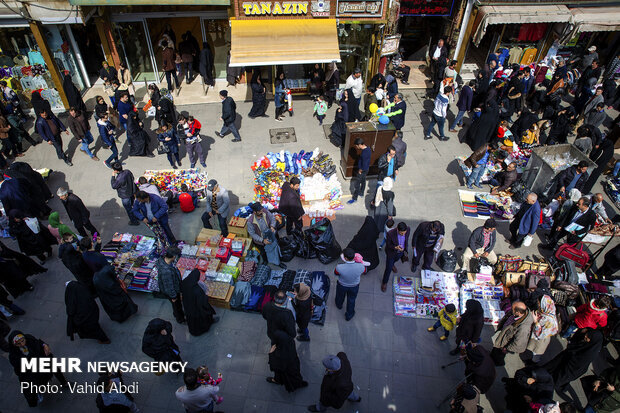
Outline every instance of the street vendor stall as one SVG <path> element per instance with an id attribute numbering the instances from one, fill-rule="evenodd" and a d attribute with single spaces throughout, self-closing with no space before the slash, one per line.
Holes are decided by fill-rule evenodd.
<path id="1" fill-rule="evenodd" d="M 479 181 L 484 184 L 489 182 L 498 172 L 502 171 L 502 164 L 497 162 L 496 159 L 500 159 L 500 151 L 494 151 L 488 159 L 485 172 Z M 517 153 L 510 153 L 503 161 L 506 166 L 513 162 L 517 164 L 516 172 L 520 175 L 522 174 L 528 162 L 531 155 L 531 150 L 521 150 Z M 465 164 L 465 160 L 469 157 L 465 156 L 457 156 L 456 159 L 466 178 L 471 174 L 472 169 Z"/>
<path id="2" fill-rule="evenodd" d="M 463 190 L 458 190 L 459 198 L 463 214 L 466 217 L 485 220 L 489 218 L 493 218 L 497 221 L 510 221 L 514 216 L 514 211 L 513 202 L 510 196 L 500 194 L 496 195 L 492 195 L 487 192 L 479 192 Z"/>
<path id="3" fill-rule="evenodd" d="M 204 191 L 208 182 L 208 173 L 199 169 L 170 169 L 168 170 L 146 170 L 143 175 L 148 180 L 157 186 L 160 192 L 164 193 L 170 190 L 173 194 L 177 194 L 181 192 L 181 185 L 186 184 L 190 191 L 196 191 L 200 198 L 204 198 Z"/>
<path id="4" fill-rule="evenodd" d="M 279 153 L 269 153 L 254 163 L 251 167 L 255 174 L 254 200 L 271 209 L 278 207 L 280 198 L 282 184 L 295 176 L 300 179 L 300 196 L 305 213 L 304 220 L 304 225 L 310 225 L 311 221 L 325 217 L 331 220 L 335 219 L 335 211 L 343 208 L 341 201 L 342 188 L 335 172 L 336 167 L 329 155 L 324 155 L 317 148 L 311 152 L 292 153 L 283 151 Z"/>

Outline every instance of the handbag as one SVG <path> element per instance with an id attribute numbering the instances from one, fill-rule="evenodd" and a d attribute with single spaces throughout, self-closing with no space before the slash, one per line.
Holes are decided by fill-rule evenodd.
<path id="1" fill-rule="evenodd" d="M 527 279 L 527 288 L 530 289 L 536 289 L 539 281 L 543 279 L 547 279 L 549 286 L 551 285 L 551 281 L 549 276 L 546 275 L 544 271 L 534 271 L 530 270 L 525 272 Z"/>
<path id="2" fill-rule="evenodd" d="M 525 286 L 526 280 L 526 274 L 523 272 L 506 272 L 501 279 L 504 286 L 508 288 L 515 285 Z"/>
<path id="3" fill-rule="evenodd" d="M 555 257 L 560 260 L 570 260 L 575 262 L 579 267 L 583 268 L 586 266 L 590 259 L 588 252 L 583 250 L 583 243 L 579 243 L 573 244 L 563 243 L 558 249 L 555 253 Z M 579 249 L 575 247 L 580 244 Z"/>
<path id="4" fill-rule="evenodd" d="M 160 142 L 157 147 L 157 153 L 160 154 L 166 154 L 170 152 L 170 148 L 162 142 Z"/>
<path id="5" fill-rule="evenodd" d="M 495 275 L 500 275 L 505 272 L 510 271 L 518 271 L 520 267 L 524 260 L 518 256 L 504 255 L 500 255 L 498 259 L 497 263 L 495 267 Z"/>

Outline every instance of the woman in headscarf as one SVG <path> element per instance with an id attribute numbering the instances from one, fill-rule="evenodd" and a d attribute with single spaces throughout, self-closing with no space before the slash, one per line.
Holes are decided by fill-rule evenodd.
<path id="1" fill-rule="evenodd" d="M 251 119 L 258 117 L 269 117 L 265 114 L 266 108 L 266 89 L 262 81 L 259 70 L 255 69 L 251 80 L 252 100 L 253 104 L 251 110 L 248 115 Z"/>
<path id="2" fill-rule="evenodd" d="M 213 323 L 219 321 L 215 316 L 215 311 L 209 303 L 206 293 L 206 285 L 200 281 L 200 272 L 195 269 L 181 282 L 181 290 L 183 306 L 186 314 L 186 319 L 190 335 L 198 336 L 208 331 Z"/>
<path id="3" fill-rule="evenodd" d="M 30 385 L 38 386 L 47 384 L 54 375 L 59 380 L 62 386 L 66 386 L 68 382 L 62 373 L 45 373 L 28 371 L 22 372 L 21 364 L 23 359 L 30 360 L 42 358 L 49 358 L 54 357 L 49 346 L 40 339 L 38 339 L 31 335 L 22 333 L 21 331 L 16 330 L 8 335 L 9 351 L 9 360 L 20 383 L 26 383 Z M 30 407 L 36 407 L 44 398 L 40 395 L 33 391 L 33 386 L 25 386 L 22 393 Z"/>
<path id="4" fill-rule="evenodd" d="M 13 261 L 19 268 L 22 273 L 27 277 L 37 274 L 47 272 L 47 268 L 44 267 L 35 262 L 33 259 L 19 252 L 13 250 L 7 247 L 4 243 L 0 241 L 0 258 L 4 259 L 8 261 Z"/>
<path id="5" fill-rule="evenodd" d="M 96 96 L 95 101 L 96 99 L 96 103 L 94 111 L 95 113 L 95 120 L 99 120 L 103 115 L 108 114 L 109 109 L 108 105 L 105 101 L 105 99 L 101 96 Z"/>
<path id="6" fill-rule="evenodd" d="M 117 277 L 114 268 L 108 265 L 94 274 L 93 282 L 101 303 L 105 311 L 112 320 L 121 323 L 137 312 L 138 307 L 131 299 L 127 293 L 125 288 L 121 287 L 121 282 Z"/>
<path id="7" fill-rule="evenodd" d="M 73 342 L 76 332 L 81 339 L 96 339 L 102 344 L 109 344 L 110 340 L 101 327 L 99 323 L 99 308 L 87 286 L 77 281 L 71 281 L 67 283 L 65 291 L 65 302 L 67 317 L 67 334 Z"/>
<path id="8" fill-rule="evenodd" d="M 177 125 L 177 116 L 175 107 L 173 102 L 167 95 L 163 95 L 159 100 L 157 108 L 159 112 L 160 119 L 162 123 L 166 122 L 172 125 Z"/>
<path id="9" fill-rule="evenodd" d="M 148 91 L 150 98 L 151 105 L 156 108 L 155 120 L 157 121 L 159 126 L 162 126 L 163 122 L 161 118 L 161 110 L 159 104 L 161 97 L 161 93 L 158 87 L 154 83 L 148 84 Z"/>
<path id="10" fill-rule="evenodd" d="M 340 77 L 338 68 L 336 62 L 330 62 L 327 67 L 327 71 L 325 74 L 325 96 L 327 100 L 328 104 L 328 108 L 330 108 L 335 100 L 336 92 L 339 87 L 340 83 Z"/>
<path id="11" fill-rule="evenodd" d="M 560 353 L 553 359 L 543 366 L 553 377 L 556 389 L 561 392 L 565 392 L 569 384 L 587 372 L 588 368 L 593 361 L 599 354 L 602 349 L 604 339 L 601 331 L 588 328 L 583 332 L 575 334 L 564 351 Z"/>
<path id="12" fill-rule="evenodd" d="M 477 344 L 480 342 L 480 336 L 484 321 L 484 312 L 481 304 L 477 300 L 469 299 L 466 303 L 466 311 L 461 316 L 456 328 L 456 348 L 449 352 L 452 355 L 456 355 L 470 343 Z"/>
<path id="13" fill-rule="evenodd" d="M 50 103 L 46 100 L 42 98 L 39 90 L 34 90 L 31 95 L 31 104 L 35 113 L 36 118 L 40 117 L 40 113 L 44 111 L 47 113 L 48 117 L 52 117 L 53 113 L 52 112 Z"/>
<path id="14" fill-rule="evenodd" d="M 23 179 L 33 186 L 38 195 L 42 196 L 44 202 L 52 198 L 53 196 L 47 184 L 41 174 L 33 169 L 27 162 L 13 162 L 9 168 L 5 172 L 6 175 L 17 179 Z"/>
<path id="15" fill-rule="evenodd" d="M 302 282 L 302 283 L 294 285 L 294 293 L 295 297 L 293 301 L 296 317 L 296 321 L 300 335 L 297 338 L 298 341 L 310 341 L 308 326 L 312 315 L 312 305 L 311 290 L 309 286 Z"/>
<path id="16" fill-rule="evenodd" d="M 82 254 L 79 249 L 77 242 L 77 238 L 71 234 L 63 234 L 63 241 L 60 245 L 58 251 L 58 255 L 65 266 L 74 276 L 76 280 L 86 286 L 90 294 L 94 297 L 96 296 L 96 291 L 93 282 L 94 272 L 87 264 L 83 258 Z"/>
<path id="17" fill-rule="evenodd" d="M 48 220 L 48 229 L 50 232 L 56 239 L 58 243 L 62 243 L 62 238 L 64 234 L 71 234 L 76 237 L 74 232 L 66 225 L 60 220 L 59 212 L 54 211 L 49 215 Z"/>
<path id="18" fill-rule="evenodd" d="M 374 212 L 374 218 L 376 225 L 377 231 L 380 231 L 384 229 L 386 221 L 395 215 L 394 203 L 393 180 L 389 177 L 385 177 L 383 180 L 383 185 L 377 188 L 375 199 L 373 205 L 375 207 Z"/>
<path id="19" fill-rule="evenodd" d="M 42 226 L 38 218 L 26 217 L 24 213 L 18 210 L 11 210 L 9 213 L 9 231 L 10 235 L 16 238 L 21 251 L 25 254 L 31 256 L 37 256 L 42 263 L 52 255 L 52 245 L 59 244 L 55 238 L 46 227 Z"/>
<path id="20" fill-rule="evenodd" d="M 175 342 L 172 333 L 172 327 L 171 323 L 159 318 L 155 318 L 150 321 L 145 330 L 142 342 L 142 349 L 143 353 L 159 362 L 164 362 L 181 361 L 179 346 Z"/>
<path id="21" fill-rule="evenodd" d="M 499 121 L 499 108 L 497 102 L 494 100 L 489 100 L 480 118 L 473 122 L 466 134 L 465 141 L 470 147 L 472 151 L 474 151 L 491 141 L 497 132 Z"/>
<path id="22" fill-rule="evenodd" d="M 74 108 L 82 112 L 82 113 L 86 113 L 86 105 L 85 105 L 80 92 L 73 83 L 72 78 L 68 71 L 64 71 L 63 88 L 67 97 L 68 103 L 69 101 L 69 106 Z"/>
<path id="23" fill-rule="evenodd" d="M 286 110 L 286 105 L 285 101 L 286 97 L 286 93 L 285 92 L 286 88 L 284 84 L 285 75 L 284 72 L 279 72 L 277 75 L 274 86 L 275 86 L 274 100 L 275 108 L 275 121 L 282 121 L 282 116 Z"/>
<path id="24" fill-rule="evenodd" d="M 131 110 L 127 123 L 127 132 L 129 137 L 128 141 L 130 146 L 129 156 L 148 156 L 148 149 L 150 138 L 147 132 L 143 128 L 143 123 L 138 117 L 137 113 Z"/>
<path id="25" fill-rule="evenodd" d="M 575 109 L 571 106 L 570 106 L 565 109 L 558 112 L 551 122 L 551 127 L 548 135 L 547 142 L 548 145 L 552 145 L 567 142 L 568 135 L 571 130 L 571 125 L 576 115 Z"/>
<path id="26" fill-rule="evenodd" d="M 558 325 L 556 315 L 556 309 L 553 299 L 548 295 L 543 295 L 540 301 L 540 308 L 533 313 L 534 317 L 534 322 L 530 339 L 528 343 L 527 350 L 532 353 L 532 362 L 537 363 L 546 350 L 552 337 L 558 333 Z"/>
<path id="27" fill-rule="evenodd" d="M 344 146 L 344 143 L 346 135 L 346 122 L 348 122 L 349 113 L 348 108 L 348 95 L 349 91 L 345 90 L 341 99 L 339 103 L 339 107 L 336 111 L 334 121 L 330 128 L 332 141 L 335 145 L 340 147 Z"/>
<path id="28" fill-rule="evenodd" d="M 367 216 L 362 226 L 357 233 L 349 243 L 347 247 L 352 249 L 361 255 L 365 261 L 369 262 L 370 264 L 367 268 L 367 272 L 375 268 L 379 265 L 379 257 L 376 242 L 380 232 L 376 223 L 373 217 Z"/>
<path id="29" fill-rule="evenodd" d="M 27 291 L 31 291 L 35 288 L 27 281 L 27 276 L 21 269 L 15 260 L 0 257 L 0 283 L 9 291 L 12 296 L 16 298 L 23 293 Z"/>

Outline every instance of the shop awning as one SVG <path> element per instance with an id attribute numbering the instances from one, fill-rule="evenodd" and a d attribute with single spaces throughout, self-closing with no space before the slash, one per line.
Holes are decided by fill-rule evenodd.
<path id="1" fill-rule="evenodd" d="M 230 5 L 230 0 L 69 0 L 70 5 L 93 6 L 112 6 L 145 5 L 220 5 Z"/>
<path id="2" fill-rule="evenodd" d="M 480 6 L 474 26 L 474 43 L 477 47 L 487 31 L 488 25 L 495 24 L 517 24 L 540 23 L 565 22 L 569 22 L 572 16 L 570 11 L 565 5 L 529 5 L 525 6 Z"/>
<path id="3" fill-rule="evenodd" d="M 620 31 L 620 8 L 616 7 L 594 7 L 590 8 L 574 8 L 570 9 L 572 16 L 572 23 L 576 26 L 577 32 L 588 32 L 611 31 Z"/>
<path id="4" fill-rule="evenodd" d="M 231 49 L 230 66 L 234 67 L 249 66 L 257 66 L 281 64 L 294 64 L 321 63 L 335 61 L 340 62 L 340 58 L 336 19 L 283 19 L 281 20 L 231 20 Z"/>

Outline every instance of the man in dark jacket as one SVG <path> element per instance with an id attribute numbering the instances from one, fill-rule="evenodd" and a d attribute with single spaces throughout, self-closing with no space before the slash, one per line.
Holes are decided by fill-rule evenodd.
<path id="1" fill-rule="evenodd" d="M 526 201 L 522 204 L 509 227 L 511 234 L 510 244 L 511 243 L 510 249 L 520 248 L 526 236 L 534 237 L 539 224 L 541 216 L 541 207 L 537 200 L 537 195 L 533 192 L 527 195 Z"/>
<path id="2" fill-rule="evenodd" d="M 178 79 L 176 69 L 175 58 L 174 45 L 170 45 L 168 41 L 165 40 L 161 42 L 163 48 L 162 55 L 162 67 L 165 73 L 165 75 L 169 92 L 174 92 L 174 86 L 172 83 L 172 78 L 174 78 L 175 84 L 178 89 L 180 87 L 180 83 Z"/>
<path id="3" fill-rule="evenodd" d="M 431 270 L 432 265 L 434 258 L 441 248 L 444 239 L 445 231 L 444 225 L 439 221 L 427 221 L 419 224 L 414 233 L 411 241 L 413 252 L 411 271 L 415 272 L 422 256 L 424 257 L 423 270 Z"/>
<path id="4" fill-rule="evenodd" d="M 176 259 L 180 256 L 180 251 L 177 247 L 172 247 L 167 249 L 163 256 L 158 259 L 155 265 L 158 271 L 158 281 L 160 293 L 166 296 L 171 303 L 173 310 L 173 315 L 178 323 L 185 323 L 185 317 L 182 304 L 180 284 L 181 282 L 181 275 L 175 264 Z"/>
<path id="5" fill-rule="evenodd" d="M 402 131 L 396 131 L 392 140 L 392 145 L 395 149 L 396 153 L 396 162 L 399 169 L 405 164 L 407 153 L 407 143 L 403 139 L 403 135 Z"/>
<path id="6" fill-rule="evenodd" d="M 92 160 L 98 161 L 99 159 L 90 151 L 89 145 L 94 141 L 88 121 L 83 113 L 75 108 L 71 108 L 69 111 L 70 115 L 67 121 L 69 127 L 75 138 L 81 145 L 81 151 L 87 154 Z"/>
<path id="7" fill-rule="evenodd" d="M 321 384 L 320 399 L 318 403 L 308 406 L 308 411 L 313 412 L 321 412 L 326 411 L 329 406 L 335 409 L 340 409 L 346 400 L 353 402 L 361 402 L 361 397 L 355 393 L 354 386 L 352 380 L 352 371 L 351 366 L 345 352 L 340 352 L 336 355 L 329 355 L 322 360 L 322 362 L 326 370 Z"/>
<path id="8" fill-rule="evenodd" d="M 443 79 L 444 71 L 447 64 L 448 51 L 443 39 L 439 39 L 437 43 L 430 48 L 429 53 L 431 73 L 431 79 L 434 83 L 433 93 L 433 97 L 438 93 L 439 89 L 439 85 Z"/>
<path id="9" fill-rule="evenodd" d="M 380 157 L 378 161 L 378 174 L 377 181 L 380 182 L 386 177 L 389 177 L 395 180 L 398 174 L 399 166 L 396 157 L 396 149 L 394 146 L 390 145 L 387 150 L 387 152 Z"/>
<path id="10" fill-rule="evenodd" d="M 135 218 L 142 221 L 148 225 L 153 225 L 157 223 L 162 227 L 170 243 L 176 244 L 176 239 L 170 228 L 168 221 L 168 205 L 162 198 L 156 195 L 147 193 L 143 191 L 138 191 L 136 195 L 136 200 L 132 208 L 132 212 Z"/>
<path id="11" fill-rule="evenodd" d="M 233 134 L 234 138 L 231 142 L 240 142 L 241 138 L 238 130 L 235 124 L 236 116 L 236 104 L 232 97 L 228 96 L 228 90 L 221 90 L 219 93 L 220 98 L 222 101 L 222 115 L 220 118 L 224 123 L 222 127 L 221 131 L 215 131 L 215 133 L 218 137 L 222 138 L 229 132 Z"/>
<path id="12" fill-rule="evenodd" d="M 63 204 L 68 215 L 79 234 L 83 237 L 87 236 L 85 228 L 89 230 L 92 236 L 99 231 L 94 226 L 90 221 L 90 213 L 78 196 L 67 190 L 69 189 L 62 187 L 58 187 L 57 194 Z"/>
<path id="13" fill-rule="evenodd" d="M 137 189 L 134 177 L 131 171 L 127 170 L 123 170 L 121 162 L 116 162 L 112 165 L 113 171 L 111 179 L 111 187 L 116 190 L 119 198 L 121 198 L 122 204 L 126 211 L 130 220 L 129 225 L 135 226 L 139 225 L 139 221 L 133 216 L 132 209 L 134 200 Z"/>
<path id="14" fill-rule="evenodd" d="M 547 244 L 540 245 L 543 248 L 554 250 L 559 240 L 566 236 L 566 242 L 570 244 L 574 244 L 578 242 L 594 227 L 597 218 L 595 213 L 590 207 L 590 199 L 586 197 L 581 197 L 577 203 L 571 207 L 569 211 L 550 233 Z"/>
<path id="15" fill-rule="evenodd" d="M 302 218 L 305 213 L 301 201 L 299 192 L 300 184 L 299 178 L 294 177 L 289 180 L 291 181 L 282 184 L 279 207 L 279 211 L 286 216 L 286 229 L 287 235 L 290 234 L 294 225 L 296 230 L 302 230 L 303 226 Z"/>
<path id="16" fill-rule="evenodd" d="M 386 106 L 386 108 L 389 112 L 386 114 L 391 120 L 396 130 L 401 130 L 404 126 L 405 122 L 405 118 L 407 107 L 406 103 L 403 99 L 403 95 L 401 93 L 397 93 L 394 98 L 394 102 Z"/>
<path id="17" fill-rule="evenodd" d="M 355 175 L 352 177 L 351 186 L 352 199 L 346 202 L 349 204 L 354 204 L 359 196 L 364 197 L 366 185 L 366 178 L 370 167 L 370 163 L 372 152 L 371 148 L 367 146 L 362 138 L 357 138 L 354 143 L 355 149 L 361 151 L 357 163 L 357 167 L 355 171 Z"/>
<path id="18" fill-rule="evenodd" d="M 572 166 L 559 173 L 555 179 L 554 191 L 549 191 L 549 195 L 553 195 L 553 198 L 557 198 L 560 194 L 564 193 L 568 194 L 571 189 L 575 188 L 583 193 L 583 189 L 588 179 L 589 175 L 587 172 L 588 166 L 588 162 L 584 161 L 580 161 L 577 166 Z"/>
<path id="19" fill-rule="evenodd" d="M 597 166 L 592 172 L 583 187 L 581 191 L 584 194 L 590 193 L 593 187 L 597 182 L 603 172 L 607 169 L 607 165 L 614 155 L 614 147 L 620 133 L 620 125 L 617 125 L 592 151 L 589 156 L 590 158 Z M 600 130 L 597 128 L 593 128 L 593 130 Z"/>
<path id="20" fill-rule="evenodd" d="M 506 166 L 506 170 L 498 172 L 488 183 L 493 187 L 491 193 L 493 195 L 497 195 L 499 192 L 508 190 L 512 185 L 513 183 L 517 181 L 518 176 L 517 169 L 516 171 L 517 166 L 516 162 L 512 162 Z"/>
<path id="21" fill-rule="evenodd" d="M 53 114 L 48 114 L 46 110 L 42 110 L 36 120 L 35 127 L 37 132 L 49 145 L 53 145 L 57 153 L 58 159 L 63 160 L 68 166 L 74 166 L 72 164 L 62 149 L 63 144 L 61 136 L 61 132 L 65 132 L 68 136 L 69 133 L 62 122 Z"/>
<path id="22" fill-rule="evenodd" d="M 178 53 L 180 54 L 183 64 L 183 70 L 186 82 L 186 84 L 190 84 L 193 79 L 193 64 L 194 58 L 198 52 L 195 48 L 195 46 L 192 41 L 188 38 L 187 33 L 182 35 L 183 41 L 179 44 L 178 49 Z"/>
<path id="23" fill-rule="evenodd" d="M 468 245 L 463 254 L 463 266 L 462 268 L 468 271 L 470 270 L 470 260 L 475 257 L 477 259 L 481 257 L 486 258 L 492 266 L 497 262 L 497 257 L 493 250 L 496 240 L 496 221 L 492 218 L 486 220 L 483 226 L 475 229 L 472 233 L 469 239 Z"/>
<path id="24" fill-rule="evenodd" d="M 396 228 L 394 228 L 387 233 L 386 242 L 386 265 L 383 276 L 381 289 L 384 293 L 387 288 L 387 283 L 392 272 L 397 272 L 395 264 L 399 259 L 407 260 L 408 252 L 408 241 L 410 234 L 410 227 L 403 222 L 399 222 Z"/>
<path id="25" fill-rule="evenodd" d="M 221 187 L 215 179 L 211 179 L 208 183 L 205 193 L 206 208 L 201 218 L 203 223 L 204 228 L 213 229 L 210 219 L 215 216 L 218 220 L 222 236 L 225 237 L 229 235 L 227 221 L 230 205 L 230 201 L 228 192 L 225 188 Z"/>
<path id="26" fill-rule="evenodd" d="M 471 110 L 471 109 L 476 81 L 475 80 L 471 80 L 468 85 L 463 86 L 458 98 L 457 104 L 458 112 L 450 128 L 449 132 L 457 132 L 456 129 L 457 126 L 462 127 L 464 115 Z"/>

